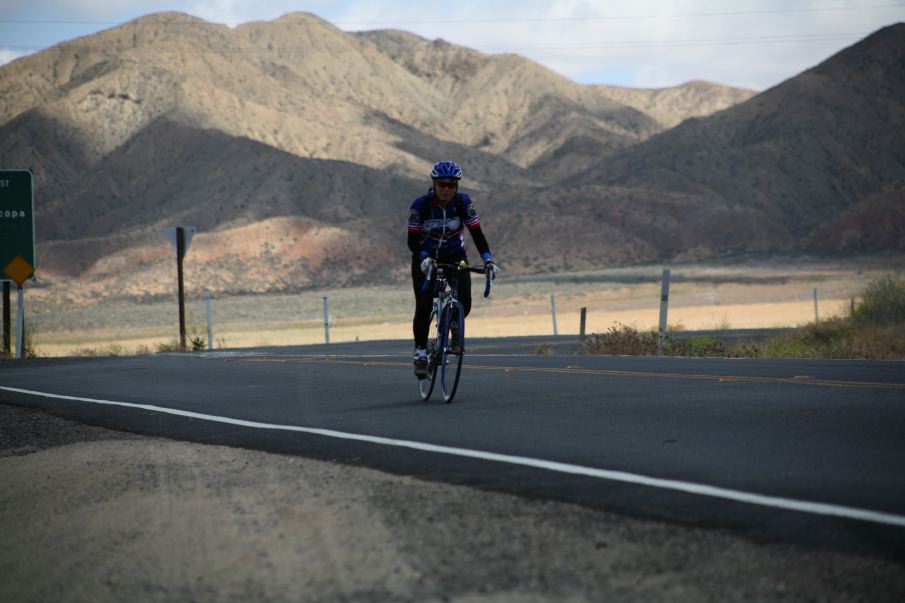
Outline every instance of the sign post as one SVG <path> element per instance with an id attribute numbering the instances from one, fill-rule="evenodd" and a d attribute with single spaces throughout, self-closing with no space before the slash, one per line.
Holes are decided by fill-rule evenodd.
<path id="1" fill-rule="evenodd" d="M 3 293 L 2 306 L 2 326 L 3 330 L 2 349 L 0 352 L 3 356 L 9 356 L 11 351 L 10 330 L 11 326 L 10 313 L 10 282 L 4 280 L 2 284 Z"/>
<path id="2" fill-rule="evenodd" d="M 670 269 L 663 269 L 661 283 L 661 298 L 659 323 L 658 344 L 658 356 L 662 355 L 663 351 L 663 344 L 666 334 L 668 326 L 667 318 L 668 312 L 669 289 L 670 281 Z"/>
<path id="3" fill-rule="evenodd" d="M 175 248 L 177 257 L 178 302 L 179 316 L 179 331 L 180 347 L 181 351 L 186 352 L 184 289 L 183 266 L 183 259 L 188 250 L 195 228 L 193 227 L 180 227 L 166 228 L 166 234 Z"/>
<path id="4" fill-rule="evenodd" d="M 17 359 L 22 359 L 24 348 L 23 342 L 25 334 L 24 331 L 24 289 L 20 284 L 17 288 L 17 333 L 16 356 Z"/>
<path id="5" fill-rule="evenodd" d="M 330 343 L 329 328 L 329 320 L 328 299 L 325 295 L 323 298 L 323 311 L 324 319 L 325 339 L 325 343 L 328 344 Z"/>
<path id="6" fill-rule="evenodd" d="M 17 338 L 16 357 L 21 359 L 23 351 L 24 327 L 24 295 L 23 286 L 26 280 L 35 279 L 35 266 L 33 176 L 29 170 L 0 170 L 0 273 L 0 280 L 11 280 L 17 284 Z M 3 312 L 3 352 L 9 352 L 9 283 L 4 281 Z"/>
<path id="7" fill-rule="evenodd" d="M 210 290 L 205 289 L 204 295 L 206 310 L 207 332 L 208 348 L 209 352 L 213 350 L 213 337 L 212 314 L 212 295 Z"/>

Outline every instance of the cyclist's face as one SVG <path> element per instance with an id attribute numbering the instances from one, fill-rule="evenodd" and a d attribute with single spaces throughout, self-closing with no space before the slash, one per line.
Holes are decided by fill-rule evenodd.
<path id="1" fill-rule="evenodd" d="M 436 195 L 441 202 L 446 203 L 452 200 L 456 193 L 458 184 L 457 181 L 451 180 L 438 180 L 433 181 L 434 189 Z"/>

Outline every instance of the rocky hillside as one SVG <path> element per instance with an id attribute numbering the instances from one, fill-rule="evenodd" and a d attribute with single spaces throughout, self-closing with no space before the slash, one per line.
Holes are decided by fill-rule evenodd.
<path id="1" fill-rule="evenodd" d="M 223 291 L 276 290 L 382 278 L 405 273 L 404 218 L 409 201 L 426 188 L 430 163 L 452 157 L 463 165 L 496 252 L 514 270 L 555 270 L 733 251 L 890 249 L 903 244 L 898 225 L 879 235 L 865 227 L 878 216 L 900 216 L 902 129 L 878 124 L 902 124 L 902 26 L 883 31 L 764 95 L 697 81 L 662 91 L 579 85 L 516 55 L 491 55 L 393 30 L 348 34 L 312 15 L 296 14 L 231 29 L 178 13 L 162 12 L 0 66 L 0 165 L 31 168 L 35 172 L 39 273 L 45 278 L 86 276 L 109 293 L 146 294 L 169 290 L 170 260 L 162 229 L 179 223 L 199 227 L 192 250 L 200 285 Z"/>
<path id="2" fill-rule="evenodd" d="M 905 248 L 905 223 L 901 209 L 905 194 L 905 24 L 885 28 L 792 79 L 745 102 L 705 118 L 688 120 L 591 167 L 574 180 L 592 197 L 609 199 L 596 208 L 610 225 L 624 215 L 638 221 L 638 226 L 627 231 L 655 244 L 660 255 L 692 254 L 703 257 L 716 253 L 758 251 L 880 252 Z"/>
<path id="3" fill-rule="evenodd" d="M 753 91 L 730 87 L 706 81 L 693 81 L 676 87 L 659 89 L 647 89 L 604 86 L 592 86 L 597 93 L 611 100 L 636 109 L 654 118 L 664 130 L 670 128 L 691 117 L 703 117 L 747 100 L 756 94 Z"/>

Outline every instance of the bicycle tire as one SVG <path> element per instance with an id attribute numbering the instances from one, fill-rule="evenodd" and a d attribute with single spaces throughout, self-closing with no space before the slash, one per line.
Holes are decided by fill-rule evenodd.
<path id="1" fill-rule="evenodd" d="M 455 395 L 459 381 L 464 353 L 464 308 L 460 302 L 455 302 L 447 305 L 441 318 L 443 326 L 441 330 L 442 344 L 440 348 L 441 358 L 439 369 L 441 392 L 445 403 L 450 403 Z"/>
<path id="2" fill-rule="evenodd" d="M 436 379 L 438 361 L 437 346 L 437 338 L 433 338 L 428 340 L 428 376 L 424 379 L 419 379 L 419 388 L 422 401 L 427 401 L 430 397 L 432 393 Z M 436 311 L 432 311 L 429 324 L 436 325 Z M 435 329 L 435 333 L 439 329 Z"/>

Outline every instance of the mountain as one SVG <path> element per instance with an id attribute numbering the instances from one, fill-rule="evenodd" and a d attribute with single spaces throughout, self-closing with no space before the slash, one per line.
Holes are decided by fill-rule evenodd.
<path id="1" fill-rule="evenodd" d="M 228 292 L 279 290 L 405 277 L 404 217 L 410 200 L 426 190 L 429 165 L 441 158 L 456 158 L 467 172 L 463 187 L 474 194 L 495 251 L 510 271 L 551 271 L 679 257 L 704 258 L 726 253 L 885 251 L 902 247 L 902 70 L 902 25 L 883 30 L 807 72 L 761 95 L 700 81 L 658 91 L 580 85 L 519 56 L 488 54 L 398 31 L 347 33 L 312 15 L 295 14 L 230 29 L 178 13 L 161 12 L 0 66 L 0 164 L 35 171 L 39 274 L 45 279 L 83 277 L 107 294 L 162 295 L 170 290 L 172 257 L 161 231 L 176 224 L 197 226 L 189 266 L 197 285 Z M 879 234 L 868 227 L 879 215 L 891 225 Z"/>
<path id="2" fill-rule="evenodd" d="M 671 128 L 691 117 L 703 117 L 747 100 L 756 94 L 752 91 L 704 81 L 693 81 L 674 87 L 658 89 L 648 89 L 593 85 L 591 89 L 615 102 L 632 107 L 652 117 L 665 129 Z"/>
<path id="3" fill-rule="evenodd" d="M 661 251 L 668 255 L 698 249 L 699 254 L 748 251 L 775 251 L 872 252 L 905 248 L 901 207 L 905 169 L 905 25 L 899 24 L 883 29 L 802 74 L 740 104 L 704 118 L 688 120 L 587 169 L 575 181 L 590 187 L 616 187 L 632 192 L 635 202 L 623 196 L 613 200 L 610 211 L 635 205 L 643 212 L 668 197 L 680 199 L 673 237 L 662 239 Z M 885 236 L 874 236 L 856 226 L 868 218 L 887 224 Z"/>
<path id="4" fill-rule="evenodd" d="M 576 139 L 587 140 L 590 155 L 629 146 L 664 128 L 657 119 L 514 55 L 488 56 L 472 50 L 395 31 L 348 34 L 309 14 L 291 14 L 270 23 L 251 23 L 232 29 L 178 13 L 159 13 L 0 66 L 0 160 L 4 165 L 31 168 L 36 176 L 39 274 L 100 278 L 110 290 L 135 292 L 134 281 L 149 289 L 171 269 L 161 230 L 176 223 L 197 226 L 196 248 L 220 248 L 206 276 L 211 287 L 235 291 L 325 284 L 343 278 L 368 278 L 373 260 L 394 266 L 399 252 L 400 225 L 408 202 L 426 189 L 425 173 L 439 157 L 454 157 L 465 167 L 471 188 L 490 194 L 524 183 L 539 184 L 557 176 L 557 168 L 536 168 Z M 245 237 L 270 230 L 260 224 L 271 224 L 281 235 L 276 242 L 299 241 L 316 233 L 324 258 L 314 261 L 311 243 L 280 246 L 278 262 L 269 238 L 249 247 Z M 339 261 L 352 264 L 344 270 L 330 270 Z M 575 160 L 572 172 L 587 164 Z M 242 279 L 254 273 L 255 285 Z"/>

